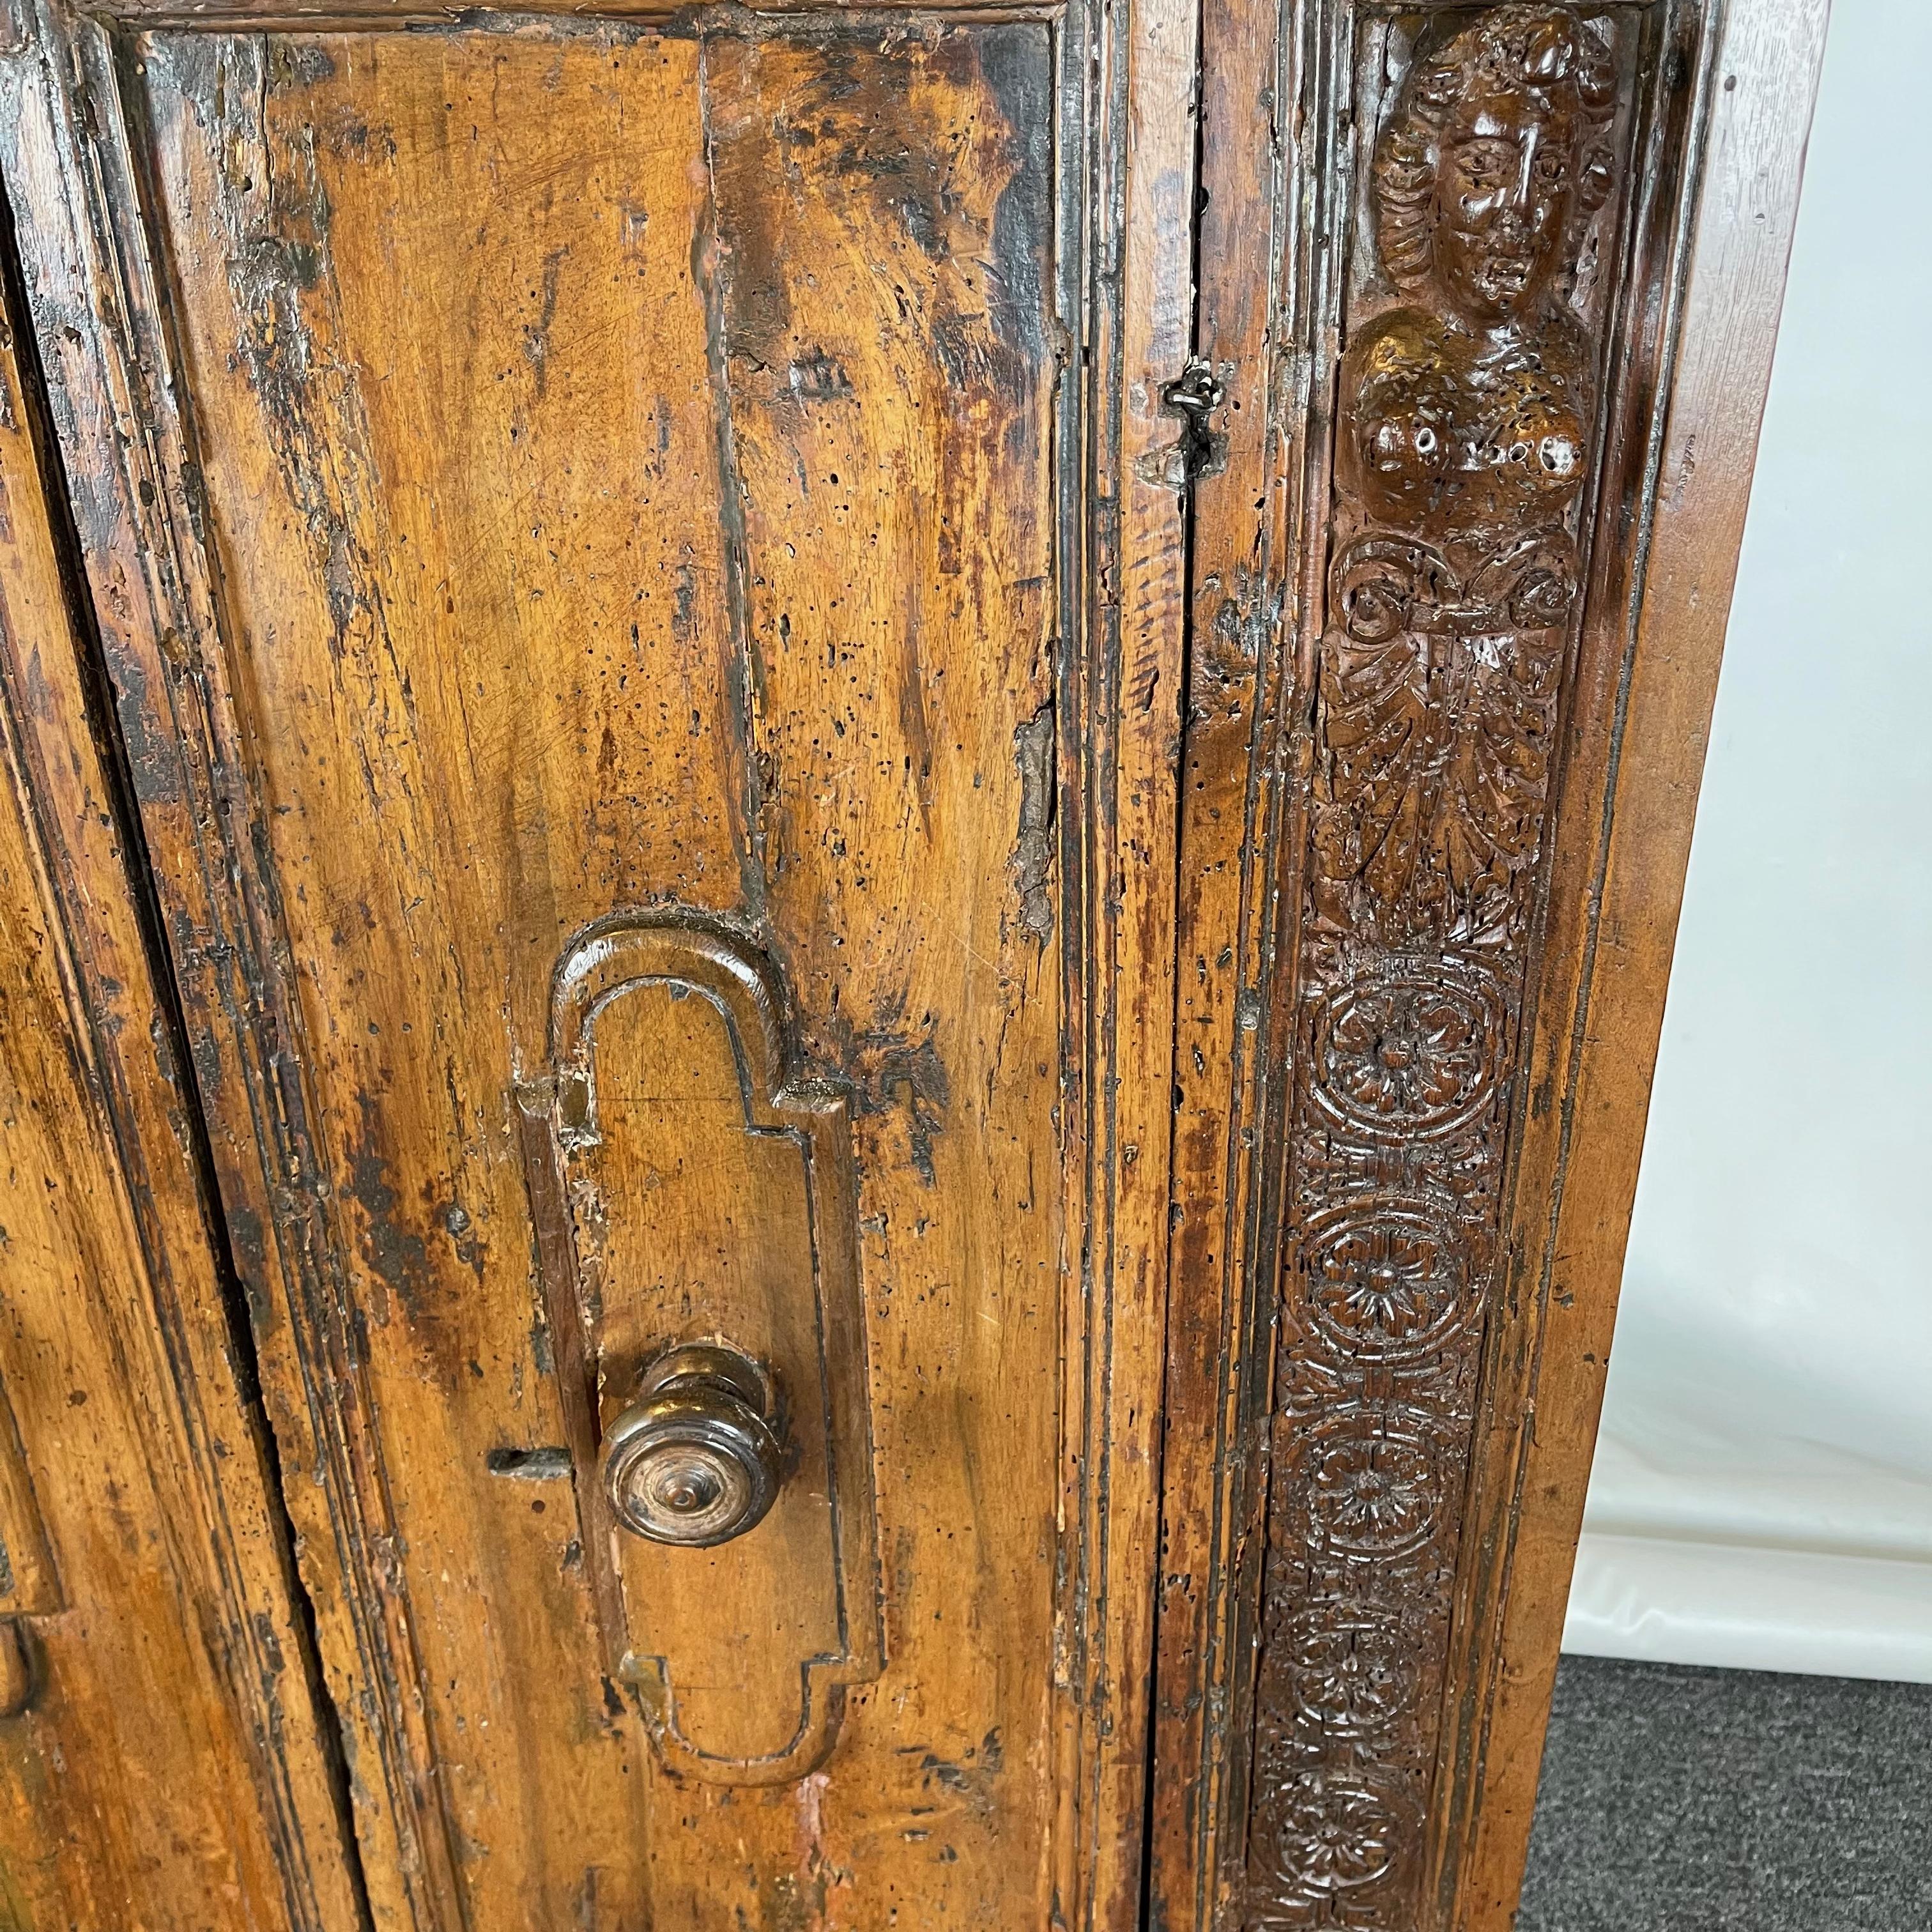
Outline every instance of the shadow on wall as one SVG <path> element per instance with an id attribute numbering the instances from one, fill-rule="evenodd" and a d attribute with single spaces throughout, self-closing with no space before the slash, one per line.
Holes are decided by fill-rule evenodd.
<path id="1" fill-rule="evenodd" d="M 1840 0 L 1832 21 L 1784 315 L 1708 764 L 1566 1648 L 1599 1654 L 1932 1682 L 1932 1202 L 1923 1095 L 1932 1089 L 1932 622 L 1922 582 L 1932 513 L 1932 385 L 1922 375 L 1932 314 L 1932 203 L 1917 191 L 1923 76 L 1932 68 L 1932 11 L 1919 0 Z"/>

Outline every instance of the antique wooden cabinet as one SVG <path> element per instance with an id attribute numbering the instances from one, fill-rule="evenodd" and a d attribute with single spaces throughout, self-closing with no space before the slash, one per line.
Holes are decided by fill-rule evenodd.
<path id="1" fill-rule="evenodd" d="M 1604 1366 L 1700 764 L 1793 214 L 1824 0 L 1044 0 L 1036 4 L 439 10 L 401 0 L 9 0 L 0 17 L 0 176 L 8 206 L 0 652 L 10 814 L 0 827 L 4 1126 L 0 1921 L 11 1926 L 437 1932 L 1500 1930 L 1511 1916 Z"/>

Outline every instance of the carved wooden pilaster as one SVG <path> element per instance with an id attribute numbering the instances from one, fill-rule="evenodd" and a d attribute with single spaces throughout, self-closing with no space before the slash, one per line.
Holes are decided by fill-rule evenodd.
<path id="1" fill-rule="evenodd" d="M 1354 250 L 1372 268 L 1348 298 L 1336 404 L 1327 599 L 1316 676 L 1307 844 L 1300 856 L 1294 1034 L 1245 1920 L 1254 1929 L 1355 1926 L 1406 1932 L 1425 1917 L 1418 1896 L 1487 1318 L 1498 1293 L 1504 1175 L 1561 704 L 1584 578 L 1582 508 L 1598 459 L 1605 289 L 1592 269 L 1624 168 L 1623 50 L 1611 24 L 1561 5 L 1514 4 L 1430 15 L 1413 38 L 1383 32 L 1394 76 L 1376 124 Z"/>

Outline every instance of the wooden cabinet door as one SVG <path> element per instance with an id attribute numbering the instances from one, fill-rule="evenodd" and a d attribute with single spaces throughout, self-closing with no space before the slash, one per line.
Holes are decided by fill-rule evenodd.
<path id="1" fill-rule="evenodd" d="M 128 875 L 114 771 L 96 752 L 89 681 L 71 631 L 58 551 L 62 506 L 45 490 L 10 294 L 0 290 L 0 1898 L 6 1932 L 70 1927 L 192 1932 L 349 1932 L 359 1914 L 329 1714 L 319 1692 L 266 1442 L 209 1231 L 176 1028 L 151 971 L 138 884 Z"/>
<path id="2" fill-rule="evenodd" d="M 428 17 L 403 7 L 28 9 L 0 68 L 0 142 L 98 617 L 352 1784 L 376 1923 L 469 1932 L 1132 1924 L 1140 1894 L 1168 1129 L 1185 421 L 1162 400 L 1185 362 L 1192 199 L 1191 9 L 705 11 L 652 21 L 566 10 Z"/>

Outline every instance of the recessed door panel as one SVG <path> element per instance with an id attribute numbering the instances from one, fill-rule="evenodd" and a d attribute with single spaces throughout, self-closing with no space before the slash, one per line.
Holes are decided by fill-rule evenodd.
<path id="1" fill-rule="evenodd" d="M 1166 906 L 1154 840 L 1172 830 L 1177 497 L 1132 472 L 1144 555 L 1128 592 L 1090 592 L 1090 542 L 1118 556 L 1121 416 L 1084 398 L 1120 381 L 1119 254 L 1088 243 L 1090 116 L 1077 21 L 952 19 L 650 27 L 614 20 L 44 26 L 104 93 L 80 147 L 16 89 L 15 140 L 68 173 L 82 223 L 38 206 L 50 262 L 93 249 L 127 315 L 63 337 L 58 272 L 38 292 L 53 354 L 175 404 L 164 436 L 117 444 L 81 410 L 64 418 L 111 670 L 160 881 L 334 1691 L 346 1712 L 378 1916 L 439 1928 L 1048 1924 L 1088 1888 L 1135 1896 L 1151 1511 L 1110 1546 L 1109 1511 L 1150 1496 L 1154 1330 L 1116 1381 L 1113 1320 L 1158 1306 L 1165 1189 Z M 1156 385 L 1131 405 L 1163 440 Z M 1143 1444 L 1112 1478 L 1120 1431 Z"/>

